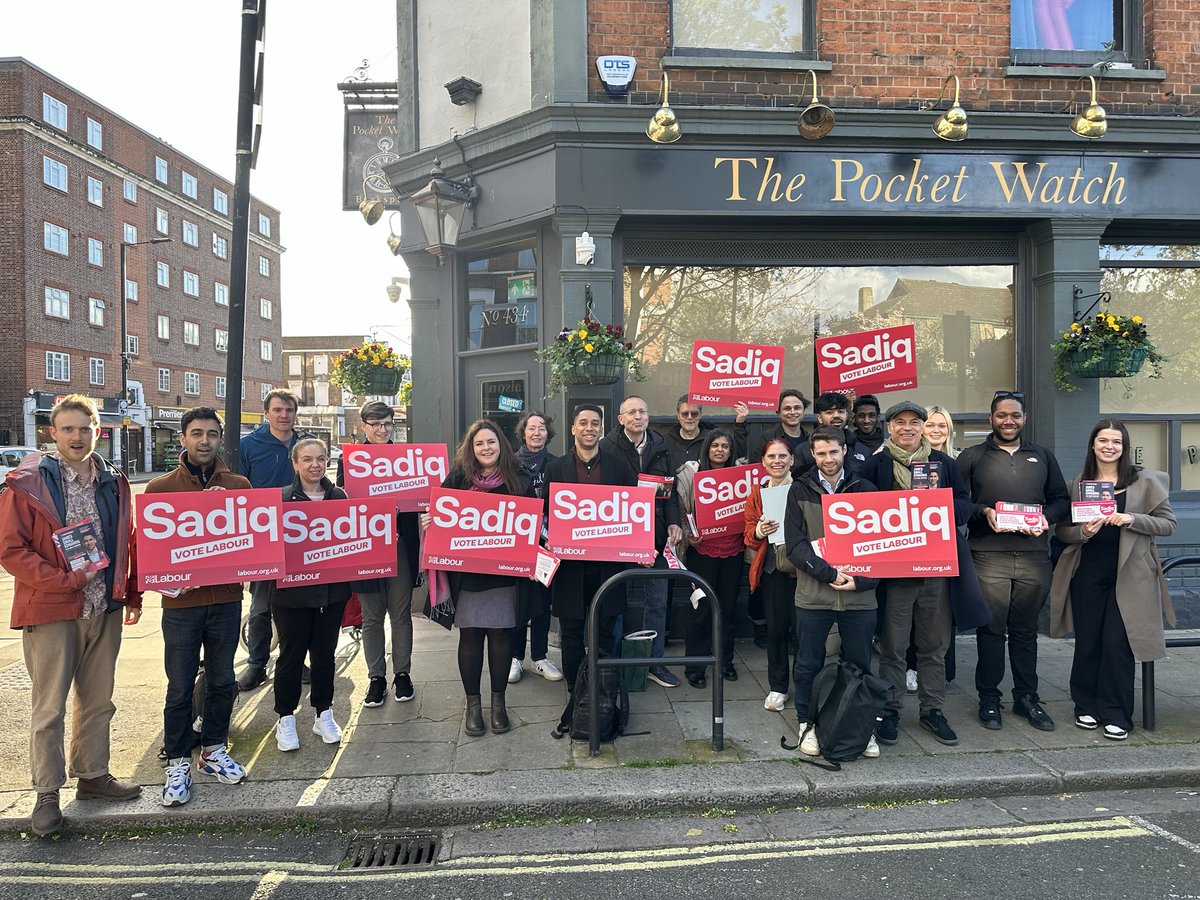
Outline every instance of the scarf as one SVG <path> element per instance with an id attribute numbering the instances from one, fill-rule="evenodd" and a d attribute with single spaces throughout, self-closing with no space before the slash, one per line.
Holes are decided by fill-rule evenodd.
<path id="1" fill-rule="evenodd" d="M 905 490 L 911 489 L 911 470 L 908 465 L 913 462 L 928 461 L 930 457 L 931 447 L 926 436 L 922 434 L 917 448 L 912 451 L 906 451 L 896 445 L 889 436 L 883 446 L 891 456 L 893 460 L 894 489 Z"/>
<path id="2" fill-rule="evenodd" d="M 790 471 L 785 474 L 783 478 L 778 481 L 774 478 L 768 475 L 766 487 L 777 487 L 789 484 L 791 484 L 793 480 L 791 472 Z"/>
<path id="3" fill-rule="evenodd" d="M 515 454 L 522 469 L 532 477 L 540 482 L 542 473 L 548 461 L 549 453 L 545 446 L 540 450 L 536 452 L 530 450 L 523 444 Z"/>
<path id="4" fill-rule="evenodd" d="M 483 492 L 487 492 L 492 490 L 503 483 L 503 474 L 498 468 L 491 476 L 478 475 L 474 476 L 472 481 L 471 490 Z"/>

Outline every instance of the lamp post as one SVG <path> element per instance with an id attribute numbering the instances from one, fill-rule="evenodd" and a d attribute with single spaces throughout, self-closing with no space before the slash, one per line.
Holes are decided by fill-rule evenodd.
<path id="1" fill-rule="evenodd" d="M 409 199 L 416 210 L 418 221 L 426 241 L 428 252 L 436 257 L 439 266 L 444 264 L 446 251 L 455 250 L 466 210 L 474 207 L 481 195 L 481 189 L 470 178 L 461 182 L 446 178 L 437 158 L 430 173 L 431 179 L 427 185 L 411 194 Z"/>
<path id="2" fill-rule="evenodd" d="M 122 241 L 119 247 L 121 314 L 120 321 L 121 357 L 121 391 L 119 403 L 119 411 L 122 417 L 121 432 L 121 461 L 127 472 L 130 472 L 128 454 L 128 412 L 129 402 L 128 373 L 130 362 L 128 343 L 127 310 L 128 297 L 127 292 L 127 273 L 126 268 L 127 248 L 145 245 L 160 244 L 172 242 L 172 238 L 161 237 L 144 241 L 128 242 Z"/>

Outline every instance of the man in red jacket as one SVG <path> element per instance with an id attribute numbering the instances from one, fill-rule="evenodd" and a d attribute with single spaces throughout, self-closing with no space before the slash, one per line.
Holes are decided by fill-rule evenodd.
<path id="1" fill-rule="evenodd" d="M 67 395 L 55 405 L 50 418 L 55 450 L 29 454 L 6 478 L 8 490 L 0 495 L 0 563 L 15 579 L 11 627 L 22 630 L 24 659 L 32 684 L 30 754 L 32 782 L 38 796 L 30 825 L 39 836 L 55 833 L 63 823 L 58 794 L 67 777 L 64 749 L 64 724 L 67 694 L 74 685 L 69 773 L 78 780 L 78 799 L 131 800 L 140 793 L 140 786 L 119 782 L 109 772 L 111 719 L 115 711 L 112 698 L 123 623 L 133 625 L 141 618 L 141 596 L 135 587 L 136 562 L 130 488 L 125 476 L 94 451 L 99 432 L 99 416 L 94 401 L 81 395 Z M 53 541 L 54 531 L 87 520 L 93 521 L 101 549 L 113 563 L 104 569 L 71 571 Z"/>

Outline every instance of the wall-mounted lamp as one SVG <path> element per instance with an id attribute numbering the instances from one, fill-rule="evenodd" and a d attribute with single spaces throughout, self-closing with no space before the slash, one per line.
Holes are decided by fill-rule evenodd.
<path id="1" fill-rule="evenodd" d="M 385 204 L 381 199 L 368 197 L 367 192 L 367 180 L 364 179 L 362 190 L 363 199 L 359 203 L 358 207 L 361 214 L 368 225 L 374 225 L 380 220 L 384 212 Z"/>
<path id="2" fill-rule="evenodd" d="M 390 302 L 394 304 L 398 303 L 402 297 L 403 291 L 409 285 L 409 278 L 406 276 L 395 276 L 386 288 L 387 295 Z"/>
<path id="3" fill-rule="evenodd" d="M 833 110 L 828 106 L 819 102 L 817 91 L 817 83 L 815 71 L 810 71 L 812 82 L 812 98 L 810 103 L 802 112 L 797 123 L 797 127 L 801 136 L 809 140 L 819 140 L 828 134 L 834 126 L 836 118 Z"/>
<path id="4" fill-rule="evenodd" d="M 668 106 L 668 97 L 669 83 L 667 75 L 664 71 L 662 78 L 661 95 L 661 107 L 653 114 L 646 128 L 646 135 L 652 142 L 664 144 L 672 143 L 680 139 L 682 133 L 675 112 Z"/>
<path id="5" fill-rule="evenodd" d="M 958 142 L 966 139 L 968 132 L 967 114 L 960 104 L 960 82 L 958 76 L 952 75 L 945 78 L 938 100 L 934 105 L 935 109 L 939 106 L 945 95 L 946 88 L 952 80 L 954 84 L 954 95 L 951 107 L 936 119 L 932 126 L 932 130 L 940 139 L 952 142 Z"/>
<path id="6" fill-rule="evenodd" d="M 480 188 L 469 178 L 462 182 L 446 179 L 439 160 L 435 158 L 428 185 L 412 194 L 409 198 L 416 210 L 428 251 L 437 258 L 439 266 L 444 263 L 444 252 L 456 247 L 466 209 L 473 207 L 480 197 Z"/>
<path id="7" fill-rule="evenodd" d="M 478 82 L 465 76 L 461 76 L 444 84 L 453 104 L 461 106 L 474 102 L 482 92 L 482 85 Z"/>
<path id="8" fill-rule="evenodd" d="M 1082 84 L 1085 78 L 1089 81 L 1091 90 L 1090 103 L 1086 109 L 1074 117 L 1069 127 L 1074 134 L 1087 139 L 1096 139 L 1104 137 L 1107 131 L 1106 111 L 1097 103 L 1097 84 L 1095 78 L 1089 74 L 1080 78 L 1064 111 L 1068 112 L 1075 100 L 1078 89 L 1078 84 Z"/>
<path id="9" fill-rule="evenodd" d="M 392 224 L 397 213 L 393 213 L 389 218 L 389 236 L 386 241 L 388 247 L 393 256 L 399 256 L 402 242 L 400 237 L 396 232 Z"/>

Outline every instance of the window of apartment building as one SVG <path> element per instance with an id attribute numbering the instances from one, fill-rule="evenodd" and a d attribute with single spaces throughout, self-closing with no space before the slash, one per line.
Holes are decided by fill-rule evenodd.
<path id="1" fill-rule="evenodd" d="M 815 50 L 814 32 L 815 0 L 774 0 L 770 2 L 747 2 L 743 0 L 671 0 L 671 33 L 674 39 L 673 50 L 678 53 L 696 55 L 796 54 Z"/>
<path id="2" fill-rule="evenodd" d="M 273 309 L 273 305 L 271 300 L 267 298 L 260 298 L 260 317 L 268 320 L 272 319 Z"/>
<path id="3" fill-rule="evenodd" d="M 105 381 L 105 359 L 93 357 L 89 359 L 89 384 L 100 386 L 104 385 Z"/>
<path id="4" fill-rule="evenodd" d="M 199 297 L 199 278 L 197 274 L 185 270 L 183 274 L 183 291 L 187 296 Z"/>
<path id="5" fill-rule="evenodd" d="M 181 190 L 187 196 L 193 199 L 197 198 L 198 187 L 196 177 L 185 171 L 181 173 Z"/>
<path id="6" fill-rule="evenodd" d="M 215 187 L 213 189 L 213 208 L 216 212 L 228 215 L 228 197 L 226 193 Z"/>
<path id="7" fill-rule="evenodd" d="M 126 223 L 123 226 L 123 238 L 125 243 L 130 244 L 138 243 L 138 231 L 136 226 Z"/>
<path id="8" fill-rule="evenodd" d="M 225 306 L 229 306 L 228 286 L 219 282 L 214 282 L 214 302 L 218 305 Z"/>
<path id="9" fill-rule="evenodd" d="M 88 258 L 89 264 L 99 267 L 103 267 L 104 257 L 103 241 L 93 238 L 88 238 Z"/>
<path id="10" fill-rule="evenodd" d="M 260 387 L 260 400 L 265 401 L 267 396 L 272 389 L 272 384 L 263 383 Z"/>
<path id="11" fill-rule="evenodd" d="M 156 156 L 155 161 L 155 179 L 162 184 L 168 184 L 169 180 L 168 169 L 168 164 L 165 159 Z"/>
<path id="12" fill-rule="evenodd" d="M 226 259 L 228 254 L 228 240 L 214 232 L 212 238 L 212 250 L 214 255 L 221 259 Z"/>
<path id="13" fill-rule="evenodd" d="M 66 256 L 69 251 L 69 237 L 67 229 L 49 222 L 44 222 L 44 248 L 48 251 Z"/>
<path id="14" fill-rule="evenodd" d="M 103 150 L 103 127 L 99 122 L 89 117 L 87 120 L 87 143 L 94 148 L 98 150 Z"/>
<path id="15" fill-rule="evenodd" d="M 68 169 L 66 165 L 48 157 L 43 156 L 43 180 L 45 184 L 64 192 L 68 192 Z"/>
<path id="16" fill-rule="evenodd" d="M 103 185 L 100 180 L 90 176 L 87 177 L 87 198 L 89 203 L 102 208 L 104 204 L 103 195 Z"/>
<path id="17" fill-rule="evenodd" d="M 217 376 L 215 379 L 215 396 L 219 399 L 224 399 L 226 395 L 226 377 L 222 376 Z"/>
<path id="18" fill-rule="evenodd" d="M 169 392 L 171 389 L 171 372 L 169 368 L 162 368 L 158 368 L 157 387 L 160 392 Z"/>
<path id="19" fill-rule="evenodd" d="M 138 335 L 126 335 L 126 353 L 131 356 L 138 356 L 140 349 L 140 340 Z"/>
<path id="20" fill-rule="evenodd" d="M 301 376 L 303 373 L 303 354 L 290 354 L 288 357 L 288 374 L 291 376 Z"/>
<path id="21" fill-rule="evenodd" d="M 170 288 L 170 267 L 168 263 L 159 260 L 156 267 L 156 283 L 161 287 Z"/>
<path id="22" fill-rule="evenodd" d="M 125 283 L 125 299 L 136 302 L 139 298 L 138 282 L 130 279 L 127 279 Z"/>
<path id="23" fill-rule="evenodd" d="M 273 346 L 271 342 L 267 340 L 260 340 L 260 360 L 269 362 L 273 360 Z"/>
<path id="24" fill-rule="evenodd" d="M 195 372 L 184 372 L 184 393 L 191 395 L 199 395 L 200 391 L 200 375 Z"/>
<path id="25" fill-rule="evenodd" d="M 70 296 L 67 291 L 47 286 L 44 291 L 45 301 L 45 312 L 47 316 L 66 319 L 70 318 Z"/>
<path id="26" fill-rule="evenodd" d="M 105 318 L 106 304 L 101 298 L 89 297 L 89 324 L 94 326 L 103 327 L 105 323 Z"/>
<path id="27" fill-rule="evenodd" d="M 167 211 L 161 208 L 156 208 L 156 229 L 158 233 L 165 235 L 169 235 L 169 216 Z"/>
<path id="28" fill-rule="evenodd" d="M 260 234 L 267 237 L 271 237 L 271 219 L 266 215 L 260 213 L 258 217 L 258 230 Z"/>
<path id="29" fill-rule="evenodd" d="M 217 352 L 227 352 L 228 348 L 228 330 L 217 328 L 214 332 L 214 347 Z"/>
<path id="30" fill-rule="evenodd" d="M 170 320 L 169 316 L 161 314 L 157 316 L 157 334 L 158 338 L 165 341 L 170 339 Z"/>
<path id="31" fill-rule="evenodd" d="M 270 260 L 264 256 L 259 256 L 259 273 L 265 277 L 270 277 L 271 266 L 270 265 Z"/>
<path id="32" fill-rule="evenodd" d="M 68 115 L 67 106 L 61 101 L 43 92 L 43 119 L 46 123 L 64 131 L 67 129 Z"/>
<path id="33" fill-rule="evenodd" d="M 1136 67 L 1144 60 L 1144 0 L 1101 0 L 1081 3 L 1044 3 L 1039 0 L 1010 0 L 1012 63 L 1017 64 L 1048 65 L 1088 65 L 1104 61 Z"/>
<path id="34" fill-rule="evenodd" d="M 125 200 L 133 203 L 137 203 L 137 185 L 129 179 L 123 179 L 123 196 Z"/>
<path id="35" fill-rule="evenodd" d="M 185 344 L 199 346 L 199 326 L 197 323 L 185 321 L 183 325 L 183 339 Z"/>
<path id="36" fill-rule="evenodd" d="M 69 354 L 61 352 L 45 351 L 45 376 L 47 380 L 65 382 L 70 380 L 70 358 Z"/>
<path id="37" fill-rule="evenodd" d="M 198 247 L 198 225 L 183 219 L 182 224 L 182 239 L 184 244 L 194 247 Z"/>

